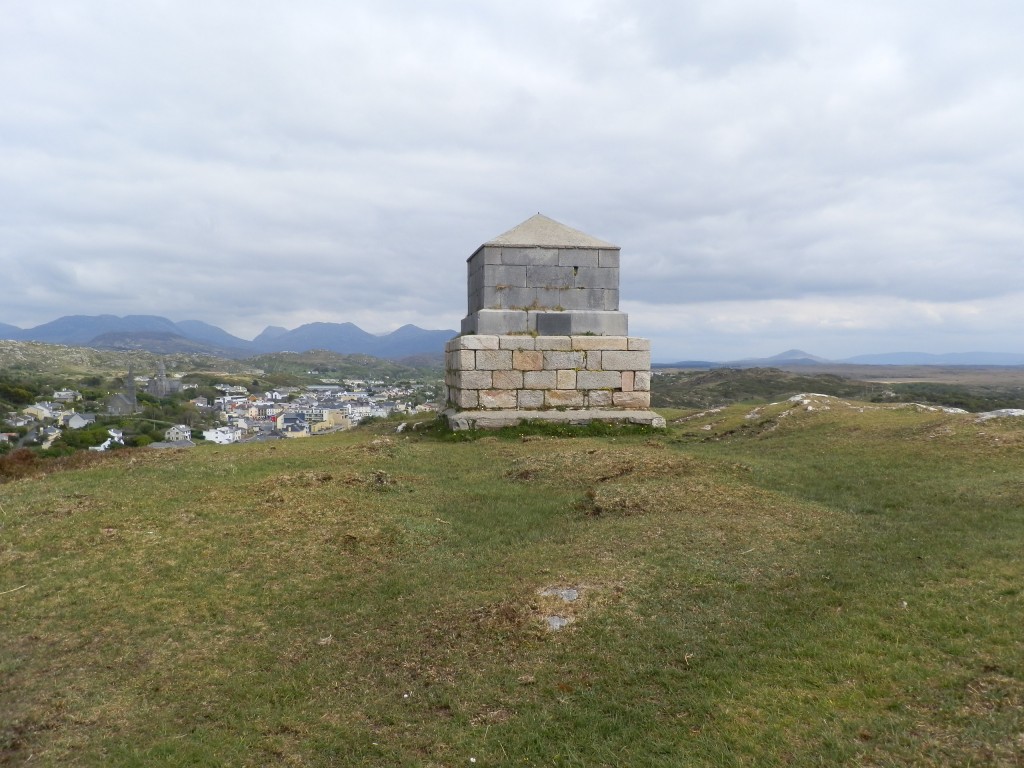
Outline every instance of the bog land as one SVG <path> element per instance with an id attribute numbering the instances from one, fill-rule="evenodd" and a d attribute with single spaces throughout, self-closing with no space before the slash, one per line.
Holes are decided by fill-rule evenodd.
<path id="1" fill-rule="evenodd" d="M 1020 471 L 1024 419 L 978 417 L 916 405 L 806 396 L 772 404 L 666 411 L 669 429 L 514 430 L 474 437 L 383 424 L 319 439 L 165 452 L 129 450 L 26 465 L 0 489 L 0 759 L 12 765 L 495 765 L 636 766 L 737 765 L 1018 766 L 1024 753 L 1024 483 Z"/>

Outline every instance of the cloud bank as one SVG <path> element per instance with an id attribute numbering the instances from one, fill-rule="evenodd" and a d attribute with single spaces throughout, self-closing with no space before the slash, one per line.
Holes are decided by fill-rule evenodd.
<path id="1" fill-rule="evenodd" d="M 27 327 L 67 313 L 150 313 L 207 320 L 249 339 L 265 326 L 349 320 L 380 333 L 410 322 L 426 327 L 455 327 L 466 310 L 465 260 L 479 244 L 539 212 L 623 247 L 622 294 L 633 332 L 654 339 L 656 359 L 727 359 L 797 346 L 830 357 L 880 351 L 1024 350 L 1015 331 L 1024 317 L 1024 195 L 1024 74 L 1016 38 L 1024 8 L 1008 1 L 827 4 L 807 2 L 589 2 L 494 4 L 433 3 L 339 4 L 315 0 L 201 3 L 50 0 L 7 8 L 0 36 L 0 271 L 7 277 L 0 321 Z"/>

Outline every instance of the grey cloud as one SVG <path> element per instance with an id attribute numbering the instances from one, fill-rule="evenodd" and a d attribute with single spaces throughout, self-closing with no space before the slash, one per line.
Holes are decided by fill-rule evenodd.
<path id="1" fill-rule="evenodd" d="M 623 294 L 664 309 L 692 303 L 862 296 L 950 302 L 995 299 L 1024 291 L 1021 269 L 1024 95 L 1014 26 L 1024 13 L 1008 2 L 827 5 L 806 2 L 628 3 L 610 0 L 514 4 L 401 3 L 373 9 L 320 2 L 85 4 L 56 1 L 12 7 L 0 32 L 0 164 L 0 266 L 15 287 L 0 322 L 39 323 L 64 312 L 153 311 L 260 326 L 278 317 L 347 320 L 359 314 L 386 323 L 381 307 L 392 305 L 396 325 L 412 317 L 445 326 L 465 312 L 464 260 L 478 244 L 539 211 L 624 247 Z M 141 299 L 131 281 L 155 286 Z"/>

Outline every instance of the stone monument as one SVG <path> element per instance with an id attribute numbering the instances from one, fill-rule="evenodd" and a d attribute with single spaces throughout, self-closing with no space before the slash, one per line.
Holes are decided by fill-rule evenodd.
<path id="1" fill-rule="evenodd" d="M 625 422 L 665 427 L 665 420 L 650 410 L 650 340 L 628 336 L 628 315 L 619 311 L 619 248 L 538 214 L 481 246 L 468 259 L 468 315 L 462 320 L 461 333 L 446 344 L 447 419 L 453 429 L 493 428 L 514 425 L 526 420 L 584 424 L 595 420 Z"/>

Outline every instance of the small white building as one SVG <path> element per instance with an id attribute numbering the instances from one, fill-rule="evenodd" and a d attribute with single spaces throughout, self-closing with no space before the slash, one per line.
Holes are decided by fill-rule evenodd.
<path id="1" fill-rule="evenodd" d="M 241 437 L 241 431 L 232 427 L 218 427 L 203 432 L 203 438 L 208 441 L 218 444 L 228 444 L 238 442 Z"/>

